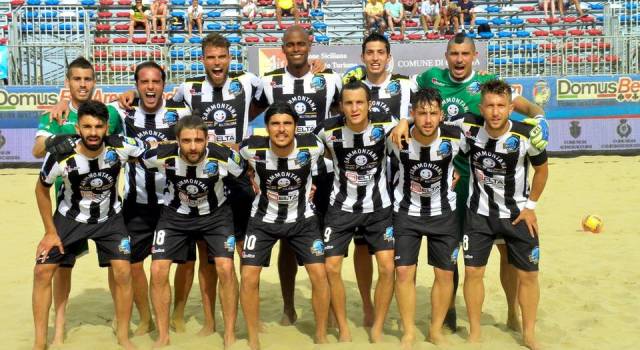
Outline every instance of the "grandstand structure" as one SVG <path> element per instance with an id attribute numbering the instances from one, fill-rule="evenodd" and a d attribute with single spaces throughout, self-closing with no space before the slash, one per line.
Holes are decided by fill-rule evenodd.
<path id="1" fill-rule="evenodd" d="M 187 77 L 203 74 L 201 36 L 187 37 L 184 25 L 176 25 L 168 21 L 169 33 L 165 38 L 153 37 L 148 42 L 143 31 L 137 29 L 132 40 L 128 35 L 131 0 L 13 0 L 0 3 L 0 45 L 9 45 L 9 83 L 13 85 L 61 85 L 64 80 L 64 66 L 80 54 L 91 58 L 95 64 L 98 84 L 127 85 L 132 82 L 132 72 L 136 64 L 147 59 L 154 59 L 167 69 L 170 83 L 179 83 Z M 488 69 L 506 77 L 627 74 L 640 72 L 640 0 L 611 0 L 605 3 L 595 2 L 580 4 L 587 15 L 578 18 L 575 9 L 567 9 L 564 17 L 546 18 L 538 5 L 531 0 L 476 3 L 476 24 L 489 24 L 492 32 L 467 34 L 488 43 Z M 277 25 L 273 0 L 258 0 L 259 14 L 252 23 L 243 17 L 237 0 L 203 0 L 205 33 L 218 32 L 231 41 L 232 71 L 247 70 L 246 49 L 250 46 L 277 46 L 285 29 L 293 23 L 293 18 L 284 18 L 282 26 Z M 337 45 L 361 42 L 364 34 L 363 2 L 356 0 L 333 0 L 319 9 L 301 11 L 301 25 L 308 29 L 316 45 Z M 449 35 L 425 34 L 417 18 L 408 21 L 405 36 L 393 35 L 390 40 L 397 42 L 428 42 L 449 39 Z M 169 0 L 170 17 L 185 16 L 190 0 Z"/>

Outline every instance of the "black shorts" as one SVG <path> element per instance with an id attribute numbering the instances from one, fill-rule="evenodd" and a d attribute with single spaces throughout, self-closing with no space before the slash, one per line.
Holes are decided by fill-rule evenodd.
<path id="1" fill-rule="evenodd" d="M 100 268 L 110 266 L 110 260 L 125 260 L 129 261 L 131 252 L 129 238 L 123 218 L 121 213 L 116 214 L 103 223 L 91 224 L 82 223 L 66 217 L 56 211 L 53 218 L 56 229 L 65 250 L 65 255 L 61 254 L 56 246 L 49 253 L 49 257 L 43 262 L 38 261 L 37 263 L 52 264 L 58 264 L 74 262 L 76 256 L 83 253 L 82 249 L 86 246 L 87 239 L 91 239 L 95 241 L 97 249 L 99 264 Z"/>
<path id="2" fill-rule="evenodd" d="M 372 213 L 352 213 L 343 211 L 330 206 L 327 213 L 325 228 L 323 234 L 325 246 L 325 254 L 327 257 L 332 256 L 347 256 L 348 248 L 350 242 L 353 237 L 356 230 L 361 233 L 368 246 L 369 251 L 373 253 L 384 250 L 394 250 L 394 231 L 392 225 L 392 207 L 385 208 Z"/>
<path id="3" fill-rule="evenodd" d="M 65 254 L 59 264 L 59 267 L 64 268 L 74 268 L 77 258 L 87 254 L 89 250 L 88 240 L 85 239 L 74 244 L 74 246 L 69 249 L 65 248 Z M 69 254 L 70 251 L 73 254 Z"/>
<path id="4" fill-rule="evenodd" d="M 528 228 L 525 222 L 523 221 L 514 226 L 512 223 L 513 219 L 505 219 L 483 216 L 467 210 L 467 215 L 465 225 L 465 234 L 462 242 L 464 253 L 465 265 L 478 267 L 486 265 L 495 239 L 498 235 L 502 235 L 506 244 L 508 255 L 508 262 L 520 270 L 531 271 L 538 271 L 538 265 L 540 257 L 539 242 L 538 236 L 532 237 L 529 233 Z"/>
<path id="5" fill-rule="evenodd" d="M 459 243 L 457 235 L 458 227 L 457 213 L 452 212 L 447 214 L 432 217 L 416 216 L 411 216 L 404 213 L 394 213 L 393 222 L 395 237 L 395 266 L 407 266 L 417 264 L 420 247 L 421 246 L 422 236 L 426 236 L 428 244 L 428 264 L 441 269 L 452 271 L 455 269 L 459 250 Z"/>
<path id="6" fill-rule="evenodd" d="M 239 178 L 227 177 L 223 179 L 226 188 L 227 200 L 230 205 L 233 214 L 234 232 L 237 241 L 240 242 L 244 240 L 248 223 L 250 219 L 252 204 L 256 196 L 249 178 L 246 173 Z"/>
<path id="7" fill-rule="evenodd" d="M 269 267 L 271 252 L 275 243 L 280 239 L 287 240 L 295 253 L 297 261 L 299 265 L 318 263 L 324 263 L 324 244 L 320 235 L 317 217 L 313 216 L 296 222 L 279 224 L 271 223 L 266 223 L 252 218 L 249 224 L 242 254 L 242 264 L 245 265 Z"/>
<path id="8" fill-rule="evenodd" d="M 128 231 L 131 241 L 131 263 L 136 263 L 144 261 L 151 253 L 154 233 L 159 219 L 162 206 L 158 205 L 150 205 L 134 203 L 132 205 L 125 202 L 123 208 L 123 213 L 124 221 Z"/>
<path id="9" fill-rule="evenodd" d="M 329 205 L 330 199 L 330 195 L 332 190 L 334 178 L 334 173 L 332 172 L 330 173 L 324 173 L 314 178 L 314 183 L 316 187 L 316 190 L 313 197 L 313 201 L 320 225 L 322 228 L 324 225 L 324 219 L 326 215 Z"/>
<path id="10" fill-rule="evenodd" d="M 230 218 L 232 214 L 228 205 L 223 205 L 210 214 L 203 216 L 191 216 L 180 214 L 167 207 L 163 207 L 154 237 L 152 256 L 152 260 L 172 260 L 176 262 L 183 262 L 188 261 L 189 253 L 193 248 L 193 241 L 200 235 L 207 242 L 208 254 L 212 257 L 220 257 L 233 258 L 235 246 L 235 237 L 233 233 L 233 226 Z"/>

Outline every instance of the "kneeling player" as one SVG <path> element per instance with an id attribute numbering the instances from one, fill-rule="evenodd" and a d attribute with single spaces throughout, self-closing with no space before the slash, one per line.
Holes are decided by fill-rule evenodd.
<path id="1" fill-rule="evenodd" d="M 443 342 L 442 328 L 453 288 L 453 275 L 458 253 L 458 221 L 456 215 L 456 194 L 452 189 L 453 174 L 454 170 L 452 160 L 458 154 L 462 135 L 459 127 L 440 125 L 442 119 L 441 98 L 436 90 L 428 88 L 416 92 L 411 113 L 415 125 L 410 130 L 411 138 L 400 148 L 388 139 L 388 145 L 393 156 L 399 160 L 399 172 L 394 194 L 394 217 L 396 281 L 396 297 L 403 324 L 404 334 L 402 338 L 403 347 L 410 348 L 415 338 L 415 315 L 416 299 L 415 276 L 422 236 L 426 234 L 428 242 L 428 264 L 434 266 L 435 278 L 431 293 L 431 324 L 429 330 L 429 340 L 437 344 Z"/>
<path id="2" fill-rule="evenodd" d="M 538 348 L 534 333 L 539 294 L 538 275 L 539 251 L 538 228 L 535 212 L 536 202 L 542 194 L 548 175 L 547 152 L 537 150 L 527 136 L 534 127 L 517 121 L 510 121 L 509 117 L 514 108 L 511 102 L 511 88 L 507 83 L 495 80 L 482 84 L 480 110 L 484 119 L 472 116 L 465 118 L 463 129 L 466 136 L 466 144 L 461 144 L 461 150 L 469 157 L 470 169 L 472 176 L 463 240 L 465 267 L 464 295 L 468 311 L 470 326 L 469 342 L 480 341 L 480 320 L 484 295 L 483 275 L 493 243 L 497 235 L 502 235 L 506 243 L 509 263 L 516 268 L 518 279 L 518 300 L 521 307 L 524 345 L 532 349 Z M 530 190 L 527 177 L 529 163 L 533 165 L 534 173 Z"/>
<path id="3" fill-rule="evenodd" d="M 249 345 L 251 349 L 259 349 L 259 284 L 261 269 L 269 265 L 271 249 L 278 239 L 282 239 L 287 241 L 295 253 L 299 264 L 304 264 L 312 284 L 312 302 L 316 323 L 315 343 L 327 343 L 326 332 L 330 297 L 329 286 L 324 264 L 324 246 L 319 230 L 318 221 L 309 199 L 309 194 L 312 184 L 312 177 L 317 171 L 318 160 L 323 161 L 324 146 L 314 134 L 295 134 L 298 117 L 288 104 L 277 102 L 270 106 L 265 115 L 268 137 L 253 136 L 242 143 L 240 153 L 255 172 L 255 180 L 260 189 L 260 193 L 254 200 L 242 254 L 242 265 L 241 302 L 247 325 L 249 336 Z"/>
<path id="4" fill-rule="evenodd" d="M 230 346 L 235 340 L 234 332 L 237 310 L 238 287 L 233 262 L 233 254 L 235 247 L 235 238 L 233 234 L 233 224 L 228 219 L 231 215 L 231 211 L 226 201 L 222 179 L 228 175 L 239 176 L 244 173 L 243 163 L 239 155 L 226 146 L 207 142 L 207 128 L 203 120 L 198 116 L 186 116 L 178 121 L 176 128 L 176 136 L 178 144 L 161 145 L 155 150 L 145 153 L 143 162 L 147 168 L 163 172 L 167 180 L 165 192 L 164 204 L 154 237 L 152 252 L 151 279 L 151 293 L 159 335 L 155 346 L 169 345 L 169 318 L 170 288 L 168 278 L 172 261 L 182 262 L 187 260 L 192 240 L 200 236 L 206 241 L 209 256 L 214 257 L 216 270 L 220 283 L 220 296 L 225 327 L 224 334 L 225 347 Z"/>

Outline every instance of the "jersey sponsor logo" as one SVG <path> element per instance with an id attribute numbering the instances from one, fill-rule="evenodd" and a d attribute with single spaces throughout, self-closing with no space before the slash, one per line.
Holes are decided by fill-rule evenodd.
<path id="1" fill-rule="evenodd" d="M 323 241 L 319 239 L 315 239 L 317 240 L 314 240 L 310 248 L 311 253 L 316 256 L 323 256 L 324 254 L 325 247 Z"/>
<path id="2" fill-rule="evenodd" d="M 540 257 L 540 253 L 539 246 L 537 246 L 532 249 L 530 254 L 529 257 L 529 261 L 534 264 L 537 265 L 539 262 Z"/>
<path id="3" fill-rule="evenodd" d="M 350 182 L 357 186 L 365 186 L 371 182 L 374 178 L 374 174 L 364 173 L 366 174 L 359 174 L 358 172 L 354 171 L 345 171 L 345 176 L 349 182 Z"/>
<path id="4" fill-rule="evenodd" d="M 192 96 L 199 96 L 203 95 L 202 91 L 196 91 L 196 90 L 192 88 L 191 90 L 190 88 L 189 94 Z"/>
<path id="5" fill-rule="evenodd" d="M 391 80 L 387 85 L 385 89 L 385 90 L 389 95 L 394 96 L 398 95 L 401 91 L 401 86 L 398 80 Z"/>
<path id="6" fill-rule="evenodd" d="M 474 173 L 478 183 L 481 185 L 487 185 L 493 188 L 502 189 L 505 185 L 505 181 L 503 176 L 493 176 L 485 174 L 484 170 L 479 169 L 475 169 Z"/>
<path id="7" fill-rule="evenodd" d="M 229 252 L 233 252 L 235 250 L 235 246 L 236 240 L 234 235 L 229 235 L 231 236 L 228 236 L 224 244 L 224 248 Z"/>
<path id="8" fill-rule="evenodd" d="M 267 196 L 269 200 L 279 203 L 287 203 L 297 201 L 299 196 L 299 190 L 302 185 L 302 179 L 296 174 L 290 171 L 278 171 L 268 176 L 266 180 Z"/>
<path id="9" fill-rule="evenodd" d="M 274 89 L 278 88 L 282 88 L 285 86 L 282 84 L 278 84 L 274 81 L 273 80 L 270 82 L 270 86 Z"/>
<path id="10" fill-rule="evenodd" d="M 311 159 L 311 155 L 309 151 L 305 149 L 304 150 L 300 150 L 297 155 L 296 154 L 295 164 L 299 166 L 304 166 L 308 164 L 309 163 Z"/>
<path id="11" fill-rule="evenodd" d="M 391 110 L 389 106 L 384 102 L 380 100 L 373 100 L 369 109 L 370 113 L 378 113 L 391 114 Z"/>
<path id="12" fill-rule="evenodd" d="M 196 207 L 203 203 L 207 201 L 208 187 L 206 184 L 198 179 L 184 179 L 176 182 L 176 187 L 178 190 L 178 196 L 182 204 L 191 207 Z"/>
<path id="13" fill-rule="evenodd" d="M 469 108 L 467 103 L 463 99 L 456 97 L 449 97 L 443 99 L 442 104 L 447 113 L 445 117 L 446 121 L 450 121 L 455 120 L 458 116 L 463 114 L 469 112 Z"/>
<path id="14" fill-rule="evenodd" d="M 486 172 L 493 174 L 498 174 L 502 175 L 506 174 L 507 165 L 503 158 L 498 155 L 488 151 L 483 150 L 473 154 L 472 160 L 474 167 L 481 169 Z"/>
<path id="15" fill-rule="evenodd" d="M 205 166 L 203 170 L 204 174 L 205 174 L 211 177 L 218 175 L 219 169 L 218 162 L 216 161 L 209 161 Z"/>
<path id="16" fill-rule="evenodd" d="M 469 84 L 466 89 L 469 93 L 473 94 L 477 94 L 479 93 L 481 88 L 481 84 L 479 82 L 475 81 Z"/>
<path id="17" fill-rule="evenodd" d="M 370 136 L 370 140 L 374 142 L 377 142 L 383 138 L 385 134 L 384 128 L 382 127 L 383 126 L 377 125 L 372 128 Z"/>
<path id="18" fill-rule="evenodd" d="M 111 194 L 111 190 L 114 186 L 115 182 L 115 178 L 107 172 L 100 171 L 89 173 L 84 177 L 80 183 L 79 188 L 82 198 L 97 203 L 109 198 Z"/>
<path id="19" fill-rule="evenodd" d="M 108 166 L 112 166 L 117 163 L 118 159 L 118 156 L 115 150 L 111 149 L 109 149 L 104 155 L 104 161 Z"/>
<path id="20" fill-rule="evenodd" d="M 298 125 L 296 128 L 296 132 L 297 134 L 304 133 L 312 133 L 315 129 L 315 125 Z"/>
<path id="21" fill-rule="evenodd" d="M 444 86 L 446 85 L 442 82 L 441 82 L 434 77 L 434 78 L 431 79 L 431 83 L 437 86 Z"/>
<path id="22" fill-rule="evenodd" d="M 229 90 L 229 93 L 235 96 L 237 96 L 241 94 L 242 92 L 242 86 L 238 79 L 235 79 L 230 82 L 228 92 Z"/>
<path id="23" fill-rule="evenodd" d="M 307 107 L 305 103 L 303 102 L 299 102 L 294 105 L 294 109 L 296 113 L 301 114 L 302 114 L 306 113 Z"/>
<path id="24" fill-rule="evenodd" d="M 314 75 L 312 78 L 311 83 L 311 87 L 315 90 L 317 91 L 324 90 L 326 86 L 326 79 L 321 75 Z"/>
<path id="25" fill-rule="evenodd" d="M 129 237 L 121 239 L 121 240 L 118 246 L 118 249 L 120 253 L 128 255 L 131 253 L 131 246 Z"/>
<path id="26" fill-rule="evenodd" d="M 508 153 L 512 153 L 518 151 L 520 143 L 520 138 L 516 135 L 512 135 L 504 142 L 504 147 Z"/>
<path id="27" fill-rule="evenodd" d="M 176 112 L 172 111 L 166 111 L 163 117 L 163 121 L 170 126 L 172 126 L 176 124 L 178 119 L 178 115 Z"/>
<path id="28" fill-rule="evenodd" d="M 415 193 L 422 196 L 430 196 L 436 193 L 439 193 L 441 188 L 440 182 L 442 178 L 443 171 L 437 164 L 424 162 L 415 164 L 409 169 L 410 187 L 411 192 Z"/>
<path id="29" fill-rule="evenodd" d="M 316 118 L 316 114 L 317 108 L 316 104 L 312 99 L 306 96 L 302 95 L 300 96 L 294 96 L 290 98 L 287 102 L 289 105 L 293 107 L 294 111 L 298 114 L 300 118 L 308 119 L 311 118 Z"/>
<path id="30" fill-rule="evenodd" d="M 442 140 L 439 146 L 437 153 L 437 155 L 443 158 L 447 157 L 452 154 L 452 146 L 450 141 L 448 140 Z"/>
<path id="31" fill-rule="evenodd" d="M 393 242 L 394 240 L 394 231 L 392 226 L 388 226 L 390 227 L 386 227 L 385 232 L 383 236 L 383 239 L 388 242 Z"/>
<path id="32" fill-rule="evenodd" d="M 342 139 L 337 138 L 335 135 L 332 135 L 327 138 L 328 143 L 329 142 L 344 142 L 344 140 Z"/>
<path id="33" fill-rule="evenodd" d="M 349 152 L 344 158 L 345 170 L 366 170 L 375 169 L 378 165 L 379 157 L 374 151 L 364 148 L 360 149 L 355 149 Z"/>
<path id="34" fill-rule="evenodd" d="M 354 158 L 356 165 L 361 166 L 367 165 L 368 161 L 367 157 L 363 155 L 359 155 Z"/>
<path id="35" fill-rule="evenodd" d="M 157 130 L 150 130 L 146 129 L 148 130 L 141 130 L 141 131 L 137 133 L 136 137 L 142 140 L 147 142 L 154 141 L 164 141 L 168 139 L 168 138 L 164 133 L 164 132 Z"/>
<path id="36" fill-rule="evenodd" d="M 213 103 L 204 110 L 203 117 L 205 121 L 209 128 L 216 127 L 235 127 L 238 114 L 235 107 L 227 103 Z"/>

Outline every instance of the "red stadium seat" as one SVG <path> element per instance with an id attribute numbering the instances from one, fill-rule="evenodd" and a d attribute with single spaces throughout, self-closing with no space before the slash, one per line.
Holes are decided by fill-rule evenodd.
<path id="1" fill-rule="evenodd" d="M 576 55 L 571 55 L 567 56 L 567 61 L 570 63 L 580 63 L 583 59 L 580 57 Z"/>
<path id="2" fill-rule="evenodd" d="M 309 16 L 309 12 L 307 11 L 300 10 L 299 12 L 299 16 L 302 17 L 307 17 Z"/>
<path id="3" fill-rule="evenodd" d="M 130 17 L 130 13 L 127 11 L 120 11 L 116 13 L 116 17 L 121 18 L 128 18 Z"/>
<path id="4" fill-rule="evenodd" d="M 119 5 L 124 6 L 130 6 L 132 2 L 131 0 L 119 0 L 118 3 Z"/>
<path id="5" fill-rule="evenodd" d="M 561 20 L 557 17 L 547 17 L 549 18 L 545 18 L 544 21 L 548 24 L 552 24 L 557 23 Z"/>
<path id="6" fill-rule="evenodd" d="M 554 55 L 556 56 L 550 56 L 548 57 L 548 61 L 553 64 L 559 64 L 563 62 L 563 60 L 562 56 Z"/>
<path id="7" fill-rule="evenodd" d="M 614 55 L 605 55 L 604 58 L 606 62 L 618 62 L 619 59 L 618 56 Z"/>
<path id="8" fill-rule="evenodd" d="M 544 36 L 548 36 L 549 34 L 550 33 L 544 30 L 535 30 L 537 31 L 533 31 L 533 35 L 539 37 Z"/>
<path id="9" fill-rule="evenodd" d="M 98 12 L 97 14 L 99 18 L 110 18 L 114 15 L 111 12 L 107 11 L 100 11 L 102 12 Z"/>
<path id="10" fill-rule="evenodd" d="M 94 70 L 98 72 L 103 72 L 107 70 L 107 68 L 106 64 L 94 64 Z"/>
<path id="11" fill-rule="evenodd" d="M 271 23 L 264 23 L 266 24 L 262 24 L 262 28 L 266 30 L 276 29 L 275 28 L 275 24 Z"/>
<path id="12" fill-rule="evenodd" d="M 572 42 L 567 42 L 566 44 L 565 42 L 564 48 L 567 50 L 572 50 L 574 47 L 574 43 Z"/>
<path id="13" fill-rule="evenodd" d="M 556 47 L 557 46 L 553 43 L 543 43 L 538 45 L 538 48 L 542 50 L 554 50 Z"/>
<path id="14" fill-rule="evenodd" d="M 611 46 L 611 44 L 606 42 L 600 42 L 596 44 L 599 49 L 609 49 Z"/>
<path id="15" fill-rule="evenodd" d="M 272 17 L 276 14 L 272 12 L 262 12 L 260 15 L 263 17 Z"/>
<path id="16" fill-rule="evenodd" d="M 128 43 L 129 39 L 127 38 L 115 38 L 111 41 L 113 41 L 113 43 L 120 44 L 124 44 Z"/>
<path id="17" fill-rule="evenodd" d="M 259 38 L 257 37 L 245 37 L 244 39 L 246 43 L 255 43 L 259 42 Z"/>
<path id="18" fill-rule="evenodd" d="M 146 44 L 147 42 L 147 38 L 145 37 L 134 37 L 133 39 L 132 37 L 132 42 L 136 44 Z M 116 42 L 116 39 L 114 39 L 114 42 Z M 125 37 L 124 39 L 126 39 Z"/>
<path id="19" fill-rule="evenodd" d="M 582 49 L 590 49 L 594 46 L 593 45 L 591 42 L 580 42 L 578 45 L 579 48 Z"/>
<path id="20" fill-rule="evenodd" d="M 114 26 L 115 30 L 129 30 L 130 25 L 128 23 L 126 24 L 117 24 Z"/>
<path id="21" fill-rule="evenodd" d="M 0 38 L 0 45 L 6 45 L 8 42 L 8 38 L 4 37 L 2 38 Z"/>
<path id="22" fill-rule="evenodd" d="M 128 56 L 128 52 L 124 50 L 114 50 L 113 52 L 112 50 L 112 55 L 116 58 L 125 58 Z"/>
<path id="23" fill-rule="evenodd" d="M 119 64 L 112 64 L 110 67 L 111 71 L 122 72 L 127 71 L 128 69 L 127 65 Z"/>
<path id="24" fill-rule="evenodd" d="M 303 29 L 308 30 L 311 28 L 311 24 L 309 23 L 299 23 L 299 27 L 300 25 Z"/>
<path id="25" fill-rule="evenodd" d="M 273 4 L 273 1 L 271 0 L 258 0 L 258 5 L 261 6 L 269 6 Z"/>
<path id="26" fill-rule="evenodd" d="M 428 33 L 424 36 L 429 40 L 436 40 L 440 39 L 440 35 L 437 33 Z"/>
<path id="27" fill-rule="evenodd" d="M 97 37 L 94 39 L 94 43 L 97 44 L 108 44 L 110 39 L 106 37 Z"/>
<path id="28" fill-rule="evenodd" d="M 566 31 L 564 30 L 552 30 L 551 33 L 554 36 L 566 36 Z"/>
<path id="29" fill-rule="evenodd" d="M 400 34 L 394 34 L 390 36 L 391 40 L 400 41 L 404 40 L 404 35 Z"/>
<path id="30" fill-rule="evenodd" d="M 456 35 L 452 34 L 445 34 L 444 37 L 445 40 L 450 40 Z"/>
<path id="31" fill-rule="evenodd" d="M 600 29 L 592 28 L 587 30 L 587 33 L 592 36 L 597 36 L 602 35 L 603 31 Z"/>
<path id="32" fill-rule="evenodd" d="M 97 50 L 93 52 L 94 59 L 95 58 L 107 58 L 108 56 L 108 55 L 107 51 L 103 50 Z"/>
<path id="33" fill-rule="evenodd" d="M 534 24 L 539 24 L 543 21 L 542 20 L 541 18 L 527 18 L 526 21 L 527 23 Z"/>
<path id="34" fill-rule="evenodd" d="M 535 7 L 533 6 L 521 6 L 520 9 L 522 11 L 527 12 L 531 11 L 535 11 Z"/>
<path id="35" fill-rule="evenodd" d="M 112 0 L 100 0 L 99 3 L 102 6 L 110 6 L 114 4 L 114 1 Z"/>
<path id="36" fill-rule="evenodd" d="M 266 36 L 263 38 L 263 42 L 274 43 L 272 42 L 277 42 L 279 38 L 271 36 Z"/>
<path id="37" fill-rule="evenodd" d="M 419 24 L 415 21 L 411 20 L 407 20 L 405 23 L 405 25 L 407 28 L 411 28 L 419 26 L 417 25 Z"/>
<path id="38" fill-rule="evenodd" d="M 147 58 L 148 54 L 149 54 L 147 51 L 143 50 L 136 50 L 132 52 L 131 56 L 134 58 Z"/>
<path id="39" fill-rule="evenodd" d="M 414 33 L 412 34 L 407 35 L 407 38 L 410 40 L 418 40 L 422 39 L 422 36 L 423 35 Z"/>
<path id="40" fill-rule="evenodd" d="M 569 33 L 574 36 L 580 36 L 584 35 L 585 32 L 583 30 L 577 29 L 571 29 L 573 30 L 569 30 Z"/>
<path id="41" fill-rule="evenodd" d="M 591 16 L 582 16 L 584 17 L 580 17 L 579 20 L 580 21 L 584 23 L 591 23 L 595 22 L 595 18 Z"/>
<path id="42" fill-rule="evenodd" d="M 284 23 L 280 24 L 279 28 L 282 30 L 286 30 L 293 26 L 293 24 L 289 23 Z"/>
<path id="43" fill-rule="evenodd" d="M 247 23 L 243 25 L 243 26 L 245 30 L 256 30 L 258 27 L 258 25 L 254 23 Z"/>
<path id="44" fill-rule="evenodd" d="M 577 19 L 576 17 L 568 16 L 563 18 L 563 22 L 568 23 L 574 23 L 578 20 Z"/>
<path id="45" fill-rule="evenodd" d="M 111 28 L 110 24 L 96 24 L 96 30 L 99 31 L 107 31 L 111 30 Z"/>
<path id="46" fill-rule="evenodd" d="M 591 54 L 593 55 L 589 55 L 585 58 L 587 62 L 594 63 L 596 63 L 600 62 L 601 59 L 600 56 L 599 56 L 595 54 Z"/>
<path id="47" fill-rule="evenodd" d="M 13 7 L 22 6 L 24 4 L 24 0 L 13 0 L 10 2 Z"/>
<path id="48" fill-rule="evenodd" d="M 151 42 L 155 44 L 164 44 L 166 42 L 166 38 L 164 37 L 152 37 Z"/>

